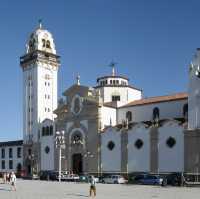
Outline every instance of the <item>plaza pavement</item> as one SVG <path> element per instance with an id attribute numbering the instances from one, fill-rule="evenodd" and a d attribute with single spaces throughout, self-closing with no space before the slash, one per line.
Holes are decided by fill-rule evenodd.
<path id="1" fill-rule="evenodd" d="M 7 184 L 0 184 L 0 199 L 81 199 L 88 198 L 88 194 L 89 184 L 74 183 L 64 182 L 59 183 L 59 182 L 44 181 L 18 180 L 17 183 L 17 191 L 10 191 L 11 186 Z M 97 184 L 97 195 L 96 199 L 152 199 L 150 198 L 157 199 L 196 199 L 200 198 L 200 187 L 193 188 L 185 187 L 160 187 L 154 186 L 132 185 L 125 185 L 103 184 Z"/>

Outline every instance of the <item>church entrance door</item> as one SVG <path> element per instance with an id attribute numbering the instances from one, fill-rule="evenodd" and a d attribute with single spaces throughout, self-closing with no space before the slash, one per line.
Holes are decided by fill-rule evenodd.
<path id="1" fill-rule="evenodd" d="M 78 174 L 82 173 L 83 171 L 83 159 L 82 154 L 78 153 L 77 154 L 73 154 L 72 158 L 72 162 L 73 166 L 72 164 L 73 172 L 73 173 Z"/>

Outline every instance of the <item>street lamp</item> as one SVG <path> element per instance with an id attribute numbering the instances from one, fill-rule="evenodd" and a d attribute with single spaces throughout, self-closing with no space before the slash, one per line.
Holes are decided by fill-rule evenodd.
<path id="1" fill-rule="evenodd" d="M 61 179 L 61 159 L 62 157 L 61 158 L 62 153 L 61 155 L 61 151 L 65 146 L 65 142 L 64 131 L 57 131 L 55 136 L 56 148 L 58 148 L 59 154 L 59 174 L 58 178 L 60 183 Z"/>

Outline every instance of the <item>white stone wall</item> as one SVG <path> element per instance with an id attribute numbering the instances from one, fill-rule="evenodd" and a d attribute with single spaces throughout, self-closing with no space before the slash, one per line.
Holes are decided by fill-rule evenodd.
<path id="1" fill-rule="evenodd" d="M 183 127 L 178 125 L 179 124 L 175 121 L 167 121 L 163 126 L 158 129 L 159 134 L 158 135 L 158 141 L 159 139 L 158 146 L 158 172 L 182 172 L 184 169 L 184 138 Z M 173 137 L 176 141 L 176 144 L 171 148 L 167 146 L 166 142 L 169 137 Z"/>
<path id="2" fill-rule="evenodd" d="M 113 101 L 112 100 L 112 95 L 120 95 L 120 99 L 121 105 L 123 105 L 132 101 L 135 100 L 141 99 L 142 95 L 141 91 L 139 90 L 134 89 L 129 87 L 116 87 L 112 86 L 114 87 L 104 87 L 98 88 L 100 91 L 104 103 Z"/>
<path id="3" fill-rule="evenodd" d="M 194 56 L 193 60 L 190 66 L 189 77 L 189 89 L 188 108 L 188 125 L 189 129 L 195 129 L 200 128 L 200 75 L 198 78 L 198 74 L 200 74 L 200 52 L 199 50 L 197 50 L 196 55 L 197 56 Z"/>
<path id="4" fill-rule="evenodd" d="M 41 145 L 41 170 L 54 170 L 54 152 L 55 154 L 54 147 L 55 140 L 54 136 L 43 136 L 45 137 L 41 137 L 41 143 L 40 141 Z M 48 146 L 50 150 L 49 153 L 46 153 L 45 150 L 45 148 Z"/>
<path id="5" fill-rule="evenodd" d="M 51 66 L 39 63 L 39 65 L 35 65 L 29 68 L 28 70 L 24 71 L 23 80 L 23 84 L 24 90 L 23 94 L 24 98 L 23 107 L 23 115 L 24 121 L 23 125 L 24 137 L 24 141 L 28 140 L 28 136 L 33 135 L 34 142 L 38 140 L 38 132 L 41 122 L 45 119 L 49 119 L 54 120 L 55 116 L 53 112 L 57 107 L 57 68 L 54 68 Z"/>
<path id="6" fill-rule="evenodd" d="M 156 103 L 152 104 L 128 107 L 123 107 L 118 109 L 117 112 L 117 121 L 118 123 L 122 123 L 123 120 L 126 120 L 126 113 L 127 111 L 131 111 L 132 113 L 132 120 L 133 122 L 152 121 L 153 115 L 153 109 L 158 106 L 160 114 L 160 119 L 164 119 L 181 118 L 183 117 L 183 107 L 187 102 L 187 100 L 178 100 L 176 101 L 172 101 L 160 103 Z"/>
<path id="7" fill-rule="evenodd" d="M 106 127 L 104 126 L 109 126 L 110 124 L 111 121 L 111 125 L 114 126 L 116 125 L 116 109 L 114 108 L 103 106 L 100 109 L 101 125 L 102 128 Z"/>
<path id="8" fill-rule="evenodd" d="M 128 131 L 128 172 L 149 172 L 150 168 L 150 138 L 149 129 L 144 127 L 146 126 L 143 124 L 138 124 Z M 143 146 L 139 149 L 135 146 L 135 142 L 139 139 L 142 140 L 143 144 Z"/>
<path id="9" fill-rule="evenodd" d="M 101 168 L 102 172 L 120 172 L 121 170 L 121 136 L 120 131 L 117 131 L 113 128 L 108 128 L 105 132 L 101 134 Z M 113 150 L 109 150 L 107 146 L 110 141 L 113 141 L 115 144 L 115 148 L 114 146 Z"/>
<path id="10" fill-rule="evenodd" d="M 46 135 L 44 136 L 41 134 L 40 142 L 41 146 L 40 150 L 41 158 L 41 170 L 54 170 L 54 165 L 55 145 L 55 132 L 53 132 L 53 135 Z M 53 126 L 53 121 L 48 119 L 46 119 L 42 122 L 41 126 L 42 127 L 48 127 Z M 49 153 L 46 153 L 45 148 L 48 147 L 50 148 Z M 41 129 L 41 131 L 42 132 L 42 128 Z"/>
<path id="11" fill-rule="evenodd" d="M 22 167 L 21 167 L 23 170 L 23 147 L 21 146 L 4 146 L 6 147 L 0 147 L 0 172 L 7 172 L 5 171 L 9 172 L 13 171 L 16 172 L 17 170 L 17 165 L 20 164 L 21 164 Z M 21 149 L 21 158 L 18 158 L 17 155 L 17 148 L 20 147 Z M 13 152 L 13 157 L 11 158 L 9 158 L 9 148 L 12 148 Z M 2 158 L 1 156 L 1 152 L 2 148 L 6 149 L 5 150 L 5 158 Z M 13 169 L 9 169 L 9 160 L 12 160 L 13 162 Z M 2 169 L 2 160 L 5 160 L 5 169 Z"/>

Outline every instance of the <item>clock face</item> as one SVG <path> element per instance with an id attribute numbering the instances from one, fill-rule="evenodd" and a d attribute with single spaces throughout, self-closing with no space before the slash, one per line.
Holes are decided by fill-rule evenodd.
<path id="1" fill-rule="evenodd" d="M 82 101 L 80 96 L 79 95 L 75 95 L 72 100 L 71 105 L 71 112 L 75 115 L 77 115 L 81 112 L 82 108 L 83 104 L 82 106 Z"/>

